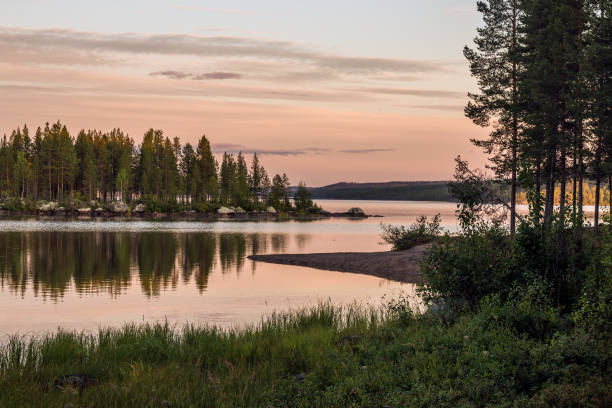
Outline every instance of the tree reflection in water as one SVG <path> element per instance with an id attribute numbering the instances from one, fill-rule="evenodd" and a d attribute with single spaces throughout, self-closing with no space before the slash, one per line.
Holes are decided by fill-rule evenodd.
<path id="1" fill-rule="evenodd" d="M 30 287 L 35 296 L 58 300 L 71 290 L 80 294 L 99 293 L 105 292 L 114 297 L 119 296 L 134 284 L 140 283 L 142 293 L 148 297 L 159 296 L 162 291 L 193 282 L 201 294 L 206 291 L 210 274 L 217 268 L 223 273 L 240 273 L 244 266 L 247 253 L 284 252 L 287 247 L 287 234 L 253 234 L 200 232 L 196 233 L 177 232 L 49 231 L 0 233 L 0 286 L 22 297 Z"/>

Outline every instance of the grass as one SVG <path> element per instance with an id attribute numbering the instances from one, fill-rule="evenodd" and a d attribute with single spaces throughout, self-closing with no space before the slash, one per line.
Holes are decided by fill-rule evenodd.
<path id="1" fill-rule="evenodd" d="M 381 407 L 412 406 L 418 407 L 551 406 L 609 406 L 612 351 L 609 335 L 596 335 L 577 328 L 564 328 L 558 325 L 536 338 L 519 331 L 500 316 L 513 313 L 502 308 L 489 308 L 476 314 L 462 315 L 432 314 L 414 315 L 401 299 L 382 311 L 355 307 L 337 307 L 327 304 L 294 312 L 274 315 L 251 329 L 225 331 L 210 327 L 188 326 L 178 329 L 165 325 L 128 325 L 118 329 L 107 329 L 91 334 L 60 331 L 37 338 L 11 337 L 0 351 L 0 406 L 5 407 L 94 407 L 186 407 L 190 406 L 289 407 L 321 406 L 338 407 L 364 406 Z"/>

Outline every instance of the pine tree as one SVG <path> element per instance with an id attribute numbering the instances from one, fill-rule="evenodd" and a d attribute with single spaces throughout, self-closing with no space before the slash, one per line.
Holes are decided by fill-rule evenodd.
<path id="1" fill-rule="evenodd" d="M 229 204 L 234 194 L 233 190 L 236 168 L 236 164 L 232 155 L 230 154 L 224 153 L 222 163 L 220 170 L 219 182 L 220 184 L 220 202 L 223 204 Z"/>
<path id="2" fill-rule="evenodd" d="M 519 113 L 518 82 L 520 66 L 518 61 L 519 21 L 521 13 L 518 0 L 490 0 L 477 2 L 478 11 L 482 14 L 485 26 L 477 30 L 478 35 L 474 40 L 476 48 L 472 49 L 466 46 L 463 54 L 469 62 L 472 75 L 478 79 L 481 94 L 468 94 L 471 100 L 465 108 L 466 115 L 478 125 L 488 127 L 493 123 L 494 129 L 486 140 L 471 140 L 475 145 L 481 147 L 490 157 L 492 167 L 500 179 L 510 178 L 511 191 L 510 196 L 510 228 L 514 233 L 516 222 L 516 202 L 518 161 Z"/>
<path id="3" fill-rule="evenodd" d="M 231 201 L 244 208 L 249 207 L 249 181 L 248 168 L 245 159 L 241 152 L 237 155 L 236 164 L 236 169 L 234 183 L 233 181 L 234 186 L 232 189 L 234 196 Z"/>
<path id="4" fill-rule="evenodd" d="M 200 171 L 200 188 L 199 186 L 200 199 L 204 202 L 213 201 L 217 199 L 218 191 L 217 164 L 211 150 L 210 143 L 204 134 L 199 141 L 196 153 Z"/>

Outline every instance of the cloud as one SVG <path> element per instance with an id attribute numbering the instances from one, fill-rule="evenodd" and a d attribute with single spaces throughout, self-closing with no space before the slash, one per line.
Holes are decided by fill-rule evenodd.
<path id="1" fill-rule="evenodd" d="M 148 75 L 155 76 L 163 76 L 171 79 L 175 79 L 208 80 L 217 80 L 234 79 L 238 79 L 243 78 L 241 74 L 229 72 L 211 72 L 199 74 L 194 74 L 186 72 L 171 70 L 162 71 L 152 72 Z"/>
<path id="2" fill-rule="evenodd" d="M 380 152 L 390 152 L 395 151 L 398 149 L 388 148 L 373 148 L 351 149 L 346 149 L 338 150 L 327 148 L 312 147 L 293 149 L 256 149 L 245 147 L 244 145 L 227 143 L 212 144 L 212 151 L 215 153 L 235 153 L 251 154 L 256 153 L 260 155 L 291 156 L 299 156 L 309 154 L 313 154 L 317 155 L 325 153 L 337 153 L 360 154 L 364 154 Z"/>
<path id="3" fill-rule="evenodd" d="M 339 150 L 337 151 L 341 153 L 358 154 L 364 154 L 380 152 L 392 152 L 397 150 L 398 149 L 390 148 L 366 148 L 362 149 L 351 149 Z"/>
<path id="4" fill-rule="evenodd" d="M 366 93 L 382 94 L 393 95 L 402 95 L 422 97 L 441 98 L 465 98 L 467 93 L 461 92 L 440 90 L 418 89 L 394 88 L 362 88 L 358 91 Z"/>
<path id="5" fill-rule="evenodd" d="M 31 50 L 47 51 L 52 50 L 77 50 L 84 53 L 108 53 L 208 57 L 247 57 L 297 63 L 325 69 L 331 69 L 345 74 L 358 75 L 364 74 L 446 72 L 451 62 L 369 57 L 333 55 L 302 46 L 292 42 L 236 37 L 212 36 L 201 36 L 182 34 L 167 34 L 149 35 L 130 33 L 110 34 L 76 31 L 64 29 L 30 29 L 6 27 L 0 27 L 0 58 L 4 58 L 15 47 Z"/>
<path id="6" fill-rule="evenodd" d="M 422 109 L 435 110 L 445 111 L 458 112 L 463 112 L 464 110 L 464 106 L 462 105 L 439 104 L 433 104 L 431 105 L 404 105 L 404 106 L 412 108 Z"/>
<path id="7" fill-rule="evenodd" d="M 238 153 L 249 154 L 257 153 L 259 155 L 291 156 L 295 156 L 309 154 L 319 154 L 333 151 L 331 149 L 314 147 L 299 149 L 255 149 L 244 146 L 245 145 L 226 143 L 212 144 L 212 151 L 215 153 L 230 153 L 234 154 Z"/>

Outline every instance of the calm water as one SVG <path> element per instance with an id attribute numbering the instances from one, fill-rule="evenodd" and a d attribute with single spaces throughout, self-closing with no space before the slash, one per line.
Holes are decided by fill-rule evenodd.
<path id="1" fill-rule="evenodd" d="M 354 205 L 385 217 L 362 220 L 333 219 L 313 222 L 199 222 L 35 221 L 16 221 L 0 220 L 0 333 L 39 333 L 59 327 L 89 330 L 102 326 L 116 326 L 126 322 L 158 321 L 166 319 L 174 324 L 187 322 L 231 326 L 258 322 L 261 317 L 274 311 L 295 308 L 329 299 L 337 303 L 379 304 L 383 296 L 414 293 L 414 286 L 369 276 L 255 262 L 245 259 L 250 254 L 386 250 L 387 246 L 380 244 L 380 223 L 410 224 L 416 216 L 442 214 L 443 225 L 450 230 L 456 228 L 453 203 L 320 200 L 319 204 L 329 211 L 345 211 Z"/>

